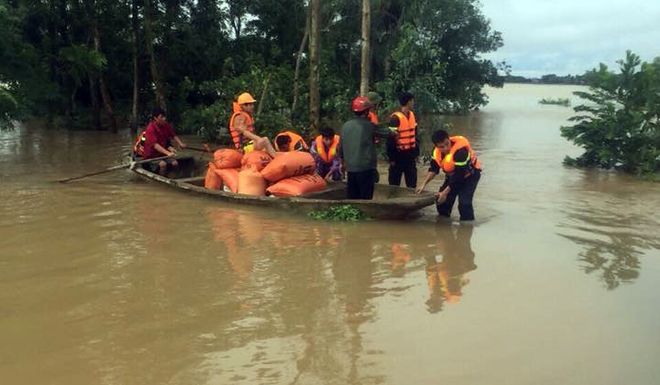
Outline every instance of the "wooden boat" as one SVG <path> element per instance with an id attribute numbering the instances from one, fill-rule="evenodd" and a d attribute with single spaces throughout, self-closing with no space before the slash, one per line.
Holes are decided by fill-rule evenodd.
<path id="1" fill-rule="evenodd" d="M 205 195 L 218 200 L 241 204 L 279 208 L 292 212 L 306 213 L 316 210 L 325 210 L 335 206 L 350 204 L 356 207 L 370 219 L 404 219 L 423 208 L 435 203 L 435 195 L 431 193 L 415 194 L 412 189 L 381 184 L 376 185 L 374 196 L 373 200 L 362 200 L 346 199 L 346 184 L 342 182 L 331 182 L 326 190 L 296 197 L 286 198 L 267 196 L 257 196 L 240 194 L 219 190 L 208 189 L 204 187 L 205 174 L 208 161 L 190 156 L 177 156 L 179 166 L 173 178 L 165 177 L 151 171 L 149 167 L 145 167 L 150 161 L 137 161 L 132 163 L 130 169 L 145 179 L 162 183 L 181 190 Z"/>

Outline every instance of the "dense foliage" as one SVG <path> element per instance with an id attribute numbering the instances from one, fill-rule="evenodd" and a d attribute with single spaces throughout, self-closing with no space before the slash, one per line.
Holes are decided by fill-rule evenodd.
<path id="1" fill-rule="evenodd" d="M 215 137 L 225 126 L 231 110 L 231 102 L 239 92 L 248 90 L 259 100 L 257 122 L 262 131 L 290 128 L 304 130 L 310 123 L 309 64 L 310 16 L 308 0 L 118 0 L 0 0 L 0 123 L 27 116 L 44 117 L 48 123 L 74 128 L 115 129 L 130 123 L 133 129 L 144 123 L 149 110 L 155 103 L 164 106 L 180 131 L 197 132 L 208 138 Z M 371 0 L 371 87 L 384 95 L 383 112 L 395 106 L 396 94 L 405 90 L 415 92 L 421 112 L 463 112 L 483 106 L 487 101 L 481 90 L 484 84 L 500 86 L 503 79 L 496 74 L 499 65 L 479 57 L 502 46 L 501 34 L 490 29 L 489 21 L 482 14 L 477 0 Z M 350 99 L 357 95 L 360 79 L 361 5 L 353 0 L 320 1 L 320 115 L 331 121 L 345 118 Z"/>
<path id="2" fill-rule="evenodd" d="M 647 174 L 660 172 L 660 57 L 650 63 L 644 62 L 635 54 L 628 52 L 625 60 L 619 61 L 620 73 L 612 73 L 604 64 L 584 75 L 590 87 L 590 92 L 574 92 L 577 96 L 588 102 L 573 109 L 579 114 L 569 119 L 577 124 L 561 128 L 562 136 L 583 148 L 585 152 L 576 159 L 566 157 L 565 164 L 588 167 L 613 168 L 636 174 Z"/>

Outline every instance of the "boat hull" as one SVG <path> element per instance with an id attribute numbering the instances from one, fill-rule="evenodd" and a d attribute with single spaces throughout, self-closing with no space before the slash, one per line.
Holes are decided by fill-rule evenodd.
<path id="1" fill-rule="evenodd" d="M 179 169 L 176 176 L 171 178 L 162 176 L 144 167 L 149 161 L 140 161 L 132 163 L 131 170 L 145 179 L 164 184 L 182 191 L 206 196 L 220 201 L 246 205 L 268 207 L 304 214 L 314 211 L 325 210 L 342 205 L 351 205 L 357 208 L 370 219 L 384 219 L 397 220 L 406 219 L 423 208 L 435 203 L 435 197 L 433 193 L 416 194 L 411 189 L 380 184 L 376 185 L 373 200 L 365 200 L 346 199 L 346 184 L 342 182 L 331 182 L 326 190 L 297 197 L 284 198 L 268 196 L 254 196 L 204 188 L 204 173 L 206 162 L 192 157 L 179 157 Z"/>

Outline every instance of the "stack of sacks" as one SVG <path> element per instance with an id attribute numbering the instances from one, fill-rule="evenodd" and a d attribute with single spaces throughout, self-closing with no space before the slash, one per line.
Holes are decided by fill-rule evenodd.
<path id="1" fill-rule="evenodd" d="M 255 150 L 244 155 L 239 151 L 232 149 L 222 149 L 214 152 L 214 161 L 209 163 L 205 181 L 205 187 L 211 189 L 222 189 L 229 192 L 251 195 L 263 196 L 267 192 L 276 197 L 288 197 L 297 196 L 327 189 L 327 184 L 325 180 L 315 173 L 315 160 L 310 153 L 298 151 L 278 153 L 276 158 L 272 159 L 265 151 Z M 270 187 L 266 188 L 269 183 Z"/>
<path id="2" fill-rule="evenodd" d="M 242 168 L 240 172 L 238 172 L 238 188 L 236 192 L 243 194 L 249 195 L 264 196 L 266 191 L 266 182 L 260 173 L 272 160 L 268 154 L 264 151 L 258 150 L 254 150 L 244 155 L 241 162 Z"/>
<path id="3" fill-rule="evenodd" d="M 221 149 L 214 152 L 214 161 L 209 163 L 205 179 L 205 183 L 204 187 L 211 189 L 218 190 L 223 188 L 223 184 L 229 186 L 230 190 L 233 184 L 234 190 L 235 192 L 237 188 L 237 179 L 238 169 L 241 165 L 242 157 L 242 153 L 233 149 Z M 230 182 L 235 181 L 234 183 Z"/>
<path id="4" fill-rule="evenodd" d="M 214 154 L 214 161 L 209 163 L 205 179 L 205 187 L 211 189 L 218 190 L 222 189 L 227 192 L 239 193 L 253 195 L 265 195 L 266 182 L 259 172 L 271 161 L 270 155 L 263 151 L 252 151 L 245 155 L 239 151 L 232 149 L 219 149 Z"/>
<path id="5" fill-rule="evenodd" d="M 297 196 L 323 190 L 327 187 L 326 181 L 321 177 L 315 173 L 315 161 L 313 157 L 310 153 L 297 151 L 281 153 L 262 170 L 261 174 L 265 180 L 273 184 L 265 190 L 276 197 L 286 197 Z"/>
<path id="6" fill-rule="evenodd" d="M 272 159 L 267 152 L 259 150 L 255 150 L 245 154 L 242 158 L 241 165 L 243 168 L 248 167 L 254 168 L 256 171 L 260 172 L 270 163 Z"/>

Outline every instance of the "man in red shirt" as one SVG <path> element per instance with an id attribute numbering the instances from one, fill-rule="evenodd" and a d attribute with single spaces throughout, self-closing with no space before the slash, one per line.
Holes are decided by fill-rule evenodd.
<path id="1" fill-rule="evenodd" d="M 178 138 L 171 125 L 167 121 L 165 113 L 160 107 L 156 107 L 152 113 L 152 120 L 147 127 L 145 131 L 144 159 L 148 159 L 166 156 L 170 157 L 175 155 L 176 151 L 172 144 L 172 139 L 182 149 L 187 146 Z M 159 175 L 165 175 L 168 165 L 174 168 L 178 167 L 178 162 L 174 158 L 161 160 L 157 163 Z"/>

